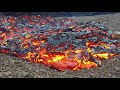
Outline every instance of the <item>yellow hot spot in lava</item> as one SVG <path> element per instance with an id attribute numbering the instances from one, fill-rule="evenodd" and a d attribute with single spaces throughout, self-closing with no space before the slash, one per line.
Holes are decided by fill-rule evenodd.
<path id="1" fill-rule="evenodd" d="M 64 59 L 66 57 L 63 55 L 56 55 L 52 57 L 50 57 L 50 59 L 47 60 L 48 63 L 53 62 L 58 62 Z M 48 58 L 49 58 L 49 57 L 48 57 Z"/>
<path id="2" fill-rule="evenodd" d="M 28 38 L 32 35 L 28 34 L 24 37 L 27 38 Z"/>
<path id="3" fill-rule="evenodd" d="M 30 59 L 31 58 L 30 55 L 31 57 L 31 52 L 28 52 L 26 56 L 26 58 Z"/>
<path id="4" fill-rule="evenodd" d="M 42 59 L 37 59 L 38 64 L 39 63 L 43 61 Z"/>
<path id="5" fill-rule="evenodd" d="M 41 56 L 49 57 L 47 54 L 45 54 Z"/>
<path id="6" fill-rule="evenodd" d="M 85 65 L 90 64 L 92 62 L 83 60 L 82 63 Z"/>
<path id="7" fill-rule="evenodd" d="M 109 56 L 111 57 L 115 55 L 115 54 L 110 53 Z"/>
<path id="8" fill-rule="evenodd" d="M 89 48 L 87 48 L 88 53 L 92 53 L 92 50 Z"/>
<path id="9" fill-rule="evenodd" d="M 73 71 L 77 70 L 78 68 L 79 67 L 75 67 L 74 69 L 73 67 Z"/>
<path id="10" fill-rule="evenodd" d="M 88 44 L 90 43 L 86 42 L 86 46 L 90 45 Z"/>
<path id="11" fill-rule="evenodd" d="M 54 57 L 53 58 L 53 62 L 57 62 L 63 59 L 65 56 L 57 55 Z"/>
<path id="12" fill-rule="evenodd" d="M 76 55 L 77 54 L 82 52 L 82 50 L 75 50 Z"/>
<path id="13" fill-rule="evenodd" d="M 103 46 L 107 49 L 111 48 L 104 43 L 102 43 L 102 47 Z"/>
<path id="14" fill-rule="evenodd" d="M 81 61 L 76 57 L 73 59 L 79 63 Z M 75 54 L 75 56 L 76 56 L 76 55 Z"/>
<path id="15" fill-rule="evenodd" d="M 88 62 L 87 60 L 86 65 L 91 65 L 98 66 L 96 63 L 89 61 Z"/>
<path id="16" fill-rule="evenodd" d="M 47 60 L 48 63 L 52 62 L 52 60 Z"/>
<path id="17" fill-rule="evenodd" d="M 95 56 L 96 58 L 96 56 L 102 59 L 108 59 L 109 57 L 109 53 L 102 53 L 98 54 L 94 54 L 93 56 Z"/>
<path id="18" fill-rule="evenodd" d="M 38 45 L 40 43 L 37 41 L 32 42 L 33 45 Z"/>
<path id="19" fill-rule="evenodd" d="M 111 48 L 106 45 L 103 46 L 107 49 L 108 49 Z"/>
<path id="20" fill-rule="evenodd" d="M 29 45 L 27 44 L 23 47 L 25 48 L 29 48 Z"/>
<path id="21" fill-rule="evenodd" d="M 46 40 L 42 40 L 41 43 L 44 43 L 45 41 Z"/>
<path id="22" fill-rule="evenodd" d="M 26 56 L 26 58 L 30 59 L 31 60 L 32 56 L 33 58 L 36 53 L 32 52 L 28 52 Z"/>

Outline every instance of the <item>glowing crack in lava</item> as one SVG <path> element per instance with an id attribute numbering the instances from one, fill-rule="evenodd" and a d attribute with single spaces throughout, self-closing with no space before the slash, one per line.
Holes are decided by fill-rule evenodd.
<path id="1" fill-rule="evenodd" d="M 67 18 L 60 20 L 58 20 L 54 18 L 48 17 L 44 18 L 39 15 L 35 16 L 29 16 L 25 15 L 25 16 L 14 17 L 10 16 L 0 16 L 0 52 L 16 56 L 23 59 L 36 63 L 42 63 L 50 67 L 52 67 L 63 71 L 67 69 L 74 70 L 80 69 L 83 68 L 90 68 L 96 66 L 101 66 L 101 61 L 104 59 L 108 59 L 112 57 L 118 53 L 119 52 L 116 48 L 118 44 L 117 40 L 113 40 L 114 34 L 114 33 L 104 26 L 99 23 L 93 22 L 82 23 L 82 22 Z"/>

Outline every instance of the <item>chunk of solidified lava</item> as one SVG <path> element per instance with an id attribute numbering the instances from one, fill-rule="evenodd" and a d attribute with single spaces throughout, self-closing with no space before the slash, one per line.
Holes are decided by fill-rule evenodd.
<path id="1" fill-rule="evenodd" d="M 115 34 L 106 27 L 99 23 L 93 22 L 81 23 L 83 22 L 77 22 L 74 20 L 64 19 L 66 20 L 57 20 L 53 18 L 49 17 L 44 18 L 40 16 L 29 16 L 25 15 L 27 16 L 12 17 L 8 17 L 0 18 L 0 27 L 1 25 L 0 32 L 0 52 L 12 55 L 14 55 L 18 57 L 32 62 L 45 64 L 47 66 L 55 68 L 63 71 L 67 69 L 75 70 L 83 68 L 90 68 L 96 66 L 101 66 L 101 61 L 104 59 L 108 59 L 116 55 L 120 52 L 117 48 L 118 44 L 119 46 L 119 41 L 115 39 Z"/>

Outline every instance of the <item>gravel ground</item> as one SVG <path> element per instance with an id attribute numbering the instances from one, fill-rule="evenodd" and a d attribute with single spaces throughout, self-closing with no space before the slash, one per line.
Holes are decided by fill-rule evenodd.
<path id="1" fill-rule="evenodd" d="M 75 71 L 65 70 L 67 71 L 62 72 L 56 71 L 58 70 L 52 69 L 51 68 L 44 66 L 46 65 L 37 64 L 25 61 L 26 60 L 18 59 L 20 58 L 10 56 L 0 53 L 0 77 L 3 78 L 120 78 L 120 55 L 111 59 L 102 62 L 102 67 L 96 67 L 89 69 L 82 69 Z M 80 16 L 74 17 L 77 20 L 80 20 L 84 22 L 93 21 L 104 23 L 110 30 L 119 31 L 120 31 L 120 13 L 117 13 L 113 14 L 98 15 L 92 16 Z M 60 19 L 65 18 L 63 17 L 54 17 Z M 0 13 L 0 15 L 4 15 L 2 14 Z M 69 18 L 73 18 L 73 17 L 69 17 Z"/>

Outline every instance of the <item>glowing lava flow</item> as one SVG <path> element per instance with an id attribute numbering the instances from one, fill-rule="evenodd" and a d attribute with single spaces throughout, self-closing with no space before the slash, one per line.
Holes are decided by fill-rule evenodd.
<path id="1" fill-rule="evenodd" d="M 90 68 L 96 66 L 101 66 L 101 60 L 104 59 L 108 59 L 117 54 L 112 52 L 112 50 L 116 49 L 117 42 L 111 41 L 111 40 L 114 34 L 110 34 L 107 29 L 100 30 L 102 29 L 95 24 L 97 23 L 89 23 L 84 25 L 84 24 L 75 24 L 75 20 L 69 20 L 69 19 L 63 22 L 56 21 L 57 25 L 55 26 L 55 23 L 53 18 L 48 17 L 45 19 L 40 16 L 23 16 L 18 18 L 12 17 L 8 17 L 5 19 L 1 19 L 1 26 L 6 29 L 0 29 L 0 52 L 17 56 L 17 57 L 25 59 L 35 63 L 42 63 L 50 67 L 52 67 L 63 71 L 67 69 L 75 70 L 83 68 Z M 50 29 L 42 31 L 41 28 L 45 27 L 57 27 L 58 24 L 60 28 L 56 30 L 52 29 Z M 69 29 L 64 29 L 65 25 Z M 66 22 L 71 24 L 65 24 Z M 23 23 L 25 24 L 20 24 Z M 27 25 L 29 26 L 24 26 Z"/>

